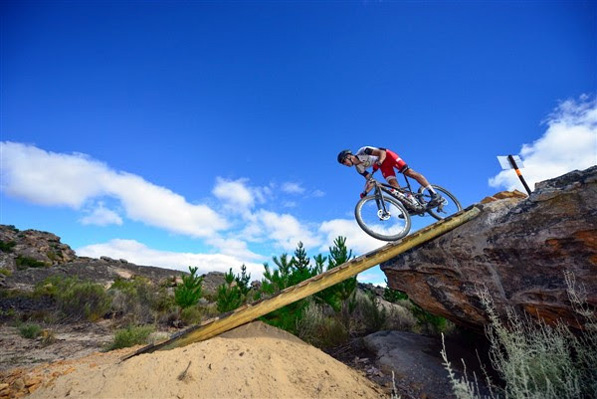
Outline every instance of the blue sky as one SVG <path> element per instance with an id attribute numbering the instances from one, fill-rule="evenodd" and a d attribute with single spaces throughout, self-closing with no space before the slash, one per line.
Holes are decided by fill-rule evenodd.
<path id="1" fill-rule="evenodd" d="M 1 4 L 0 113 L 1 168 L 0 223 L 53 232 L 82 256 L 124 258 L 134 263 L 186 270 L 192 264 L 204 271 L 248 268 L 257 279 L 273 255 L 292 252 L 300 240 L 311 255 L 324 253 L 337 235 L 344 235 L 356 255 L 383 245 L 358 229 L 352 213 L 365 180 L 335 160 L 339 150 L 370 145 L 391 148 L 433 183 L 448 188 L 467 206 L 503 189 L 523 189 L 512 171 L 501 171 L 496 155 L 520 154 L 525 163 L 524 174 L 529 184 L 597 163 L 597 7 L 595 1 L 423 1 L 178 1 L 118 1 L 40 2 L 4 0 Z M 376 268 L 359 276 L 360 280 L 383 283 L 384 275 Z M 418 218 L 415 229 L 432 221 Z"/>

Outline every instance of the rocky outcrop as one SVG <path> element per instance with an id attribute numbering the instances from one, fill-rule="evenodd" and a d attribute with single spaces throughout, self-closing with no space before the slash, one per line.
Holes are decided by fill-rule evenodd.
<path id="1" fill-rule="evenodd" d="M 183 272 L 177 270 L 167 269 L 151 266 L 136 265 L 123 259 L 114 259 L 104 256 L 98 259 L 77 256 L 75 252 L 67 245 L 60 242 L 60 238 L 52 233 L 35 230 L 27 230 L 21 231 L 12 226 L 0 225 L 0 288 L 7 289 L 32 290 L 36 284 L 43 281 L 51 276 L 77 277 L 81 280 L 92 281 L 109 287 L 117 278 L 128 279 L 137 276 L 145 278 L 155 283 L 160 283 L 170 279 L 173 283 L 178 280 Z M 220 272 L 211 272 L 203 276 L 203 293 L 212 294 L 216 292 L 218 286 L 224 283 L 224 274 Z"/>
<path id="2" fill-rule="evenodd" d="M 17 270 L 20 265 L 27 267 L 32 265 L 41 266 L 49 266 L 66 263 L 75 260 L 77 257 L 74 251 L 67 245 L 60 242 L 60 237 L 51 233 L 34 230 L 27 230 L 21 231 L 12 226 L 0 225 L 0 268 L 9 271 Z"/>
<path id="3" fill-rule="evenodd" d="M 574 311 L 567 294 L 566 274 L 574 277 L 577 287 L 585 287 L 587 304 L 597 308 L 597 165 L 584 171 L 575 171 L 554 179 L 538 183 L 528 199 L 512 193 L 496 195 L 477 205 L 482 211 L 480 216 L 460 227 L 381 265 L 391 288 L 406 292 L 415 303 L 434 314 L 443 316 L 459 324 L 471 327 L 481 327 L 487 323 L 486 315 L 478 293 L 484 289 L 490 293 L 497 312 L 504 315 L 507 308 L 522 311 L 550 322 L 560 319 L 574 327 L 584 323 Z"/>

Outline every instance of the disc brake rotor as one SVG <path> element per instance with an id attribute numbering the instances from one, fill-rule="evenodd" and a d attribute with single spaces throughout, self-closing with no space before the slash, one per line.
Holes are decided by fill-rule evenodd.
<path id="1" fill-rule="evenodd" d="M 390 219 L 391 215 L 389 212 L 384 212 L 384 211 L 380 209 L 377 213 L 380 220 L 381 220 L 385 221 Z"/>

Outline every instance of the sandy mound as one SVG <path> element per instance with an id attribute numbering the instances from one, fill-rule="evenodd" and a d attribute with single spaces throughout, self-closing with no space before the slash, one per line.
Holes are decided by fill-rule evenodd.
<path id="1" fill-rule="evenodd" d="M 359 398 L 388 398 L 383 390 L 352 369 L 319 350 L 288 333 L 260 322 L 254 322 L 209 340 L 170 350 L 137 356 L 120 363 L 120 357 L 131 350 L 98 354 L 74 361 L 61 362 L 38 368 L 35 373 L 47 382 L 39 385 L 30 398 L 156 398 Z"/>

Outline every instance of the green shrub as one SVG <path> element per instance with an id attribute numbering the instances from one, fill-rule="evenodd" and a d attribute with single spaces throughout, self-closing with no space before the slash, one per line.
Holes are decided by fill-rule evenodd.
<path id="1" fill-rule="evenodd" d="M 112 302 L 111 309 L 115 317 L 121 318 L 123 323 L 144 324 L 153 323 L 176 308 L 173 296 L 167 292 L 167 288 L 163 286 L 156 287 L 151 281 L 146 278 L 138 276 L 128 279 L 124 279 L 120 278 L 116 279 L 108 291 Z"/>
<path id="2" fill-rule="evenodd" d="M 202 309 L 196 306 L 190 306 L 192 307 L 187 307 L 181 310 L 180 314 L 180 318 L 184 323 L 185 325 L 189 325 L 198 324 L 202 321 L 204 313 Z"/>
<path id="3" fill-rule="evenodd" d="M 349 332 L 340 321 L 337 315 L 326 315 L 322 305 L 314 301 L 309 301 L 308 305 L 304 309 L 301 318 L 297 320 L 297 336 L 314 346 L 323 349 L 334 347 L 346 343 L 350 337 Z"/>
<path id="4" fill-rule="evenodd" d="M 12 275 L 12 271 L 8 269 L 0 268 L 0 274 L 1 274 L 8 277 Z"/>
<path id="5" fill-rule="evenodd" d="M 586 320 L 586 331 L 576 335 L 563 323 L 551 326 L 539 321 L 517 315 L 512 311 L 508 311 L 507 324 L 503 323 L 497 315 L 491 298 L 486 290 L 478 294 L 486 310 L 491 323 L 486 332 L 491 345 L 490 356 L 492 367 L 497 371 L 504 382 L 504 387 L 497 387 L 488 379 L 491 398 L 524 399 L 597 398 L 597 319 L 593 310 L 586 305 L 586 295 L 575 286 L 573 276 L 567 272 L 566 276 L 569 298 L 579 316 Z M 466 375 L 461 378 L 456 378 L 443 348 L 444 367 L 448 370 L 454 393 L 459 399 L 470 398 L 482 398 L 477 381 L 470 381 Z"/>
<path id="6" fill-rule="evenodd" d="M 410 309 L 417 322 L 418 329 L 423 332 L 429 334 L 439 334 L 445 332 L 452 329 L 453 327 L 452 323 L 448 322 L 448 320 L 441 316 L 435 315 L 429 312 L 422 308 L 418 305 L 411 301 Z"/>
<path id="7" fill-rule="evenodd" d="M 130 326 L 126 328 L 116 331 L 113 342 L 108 348 L 108 350 L 112 350 L 124 348 L 147 343 L 148 338 L 156 329 L 152 326 Z"/>
<path id="8" fill-rule="evenodd" d="M 177 286 L 175 289 L 175 302 L 183 309 L 197 304 L 197 303 L 202 296 L 202 287 L 203 277 L 196 275 L 198 268 L 189 266 L 190 275 L 182 274 L 181 276 L 182 280 L 182 284 Z"/>
<path id="9" fill-rule="evenodd" d="M 105 290 L 101 285 L 89 282 L 81 282 L 75 284 L 66 291 L 59 295 L 59 306 L 63 313 L 69 317 L 77 319 L 85 319 L 89 321 L 95 321 L 103 317 L 110 309 L 111 301 Z"/>
<path id="10" fill-rule="evenodd" d="M 0 241 L 0 251 L 5 252 L 13 252 L 13 248 L 16 246 L 16 242 L 13 241 L 5 242 L 1 240 Z"/>
<path id="11" fill-rule="evenodd" d="M 343 318 L 348 329 L 352 335 L 366 335 L 383 329 L 386 324 L 387 318 L 387 310 L 383 307 L 379 306 L 373 293 L 360 293 L 354 296 L 351 301 L 347 302 L 347 306 L 343 309 Z"/>
<path id="12" fill-rule="evenodd" d="M 36 268 L 47 267 L 48 265 L 44 262 L 36 260 L 32 258 L 21 256 L 23 255 L 18 255 L 15 260 L 16 265 L 18 270 L 23 270 L 29 268 Z"/>
<path id="13" fill-rule="evenodd" d="M 401 291 L 392 289 L 388 286 L 388 282 L 387 279 L 385 280 L 386 286 L 384 290 L 383 298 L 387 301 L 393 303 L 397 303 L 404 300 L 408 299 L 408 295 L 405 293 Z"/>
<path id="14" fill-rule="evenodd" d="M 104 288 L 99 284 L 94 283 L 87 281 L 81 281 L 76 277 L 72 277 L 52 276 L 36 286 L 35 291 L 36 295 L 46 295 L 56 300 L 57 308 L 65 318 L 72 320 L 82 320 L 95 321 L 104 316 L 110 310 L 111 304 L 111 299 Z"/>
<path id="15" fill-rule="evenodd" d="M 39 325 L 30 323 L 22 324 L 19 328 L 19 332 L 22 337 L 29 339 L 34 339 L 38 337 L 41 333 L 42 329 Z"/>

